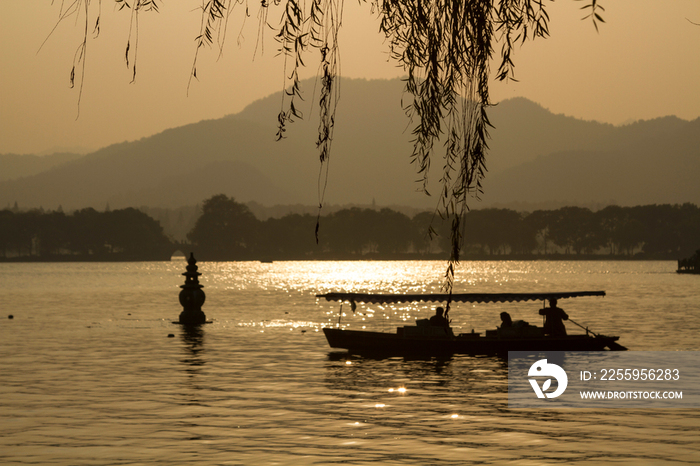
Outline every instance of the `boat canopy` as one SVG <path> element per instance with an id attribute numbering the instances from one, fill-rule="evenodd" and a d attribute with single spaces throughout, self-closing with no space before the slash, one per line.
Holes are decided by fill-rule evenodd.
<path id="1" fill-rule="evenodd" d="M 324 298 L 328 301 L 346 301 L 360 303 L 370 303 L 377 304 L 423 302 L 464 302 L 469 303 L 514 302 L 559 299 L 588 296 L 605 296 L 605 291 L 578 291 L 573 292 L 529 293 L 484 293 L 446 294 L 376 294 L 354 293 L 329 293 L 316 295 L 317 298 Z"/>

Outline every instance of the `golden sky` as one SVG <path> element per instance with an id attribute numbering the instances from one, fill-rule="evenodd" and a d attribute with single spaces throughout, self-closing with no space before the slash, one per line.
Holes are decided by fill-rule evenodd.
<path id="1" fill-rule="evenodd" d="M 86 75 L 78 118 L 78 89 L 69 89 L 69 75 L 75 51 L 81 40 L 82 26 L 69 19 L 60 25 L 39 52 L 40 47 L 57 22 L 61 1 L 38 0 L 0 0 L 0 135 L 0 153 L 40 153 L 62 149 L 95 149 L 115 143 L 143 138 L 172 127 L 236 113 L 255 100 L 283 89 L 283 64 L 270 30 L 266 33 L 263 50 L 254 55 L 257 31 L 256 2 L 251 3 L 251 16 L 243 26 L 240 13 L 232 15 L 223 56 L 217 60 L 217 50 L 205 49 L 199 59 L 198 79 L 186 90 L 199 28 L 199 1 L 162 1 L 159 13 L 145 13 L 140 16 L 137 80 L 134 84 L 123 59 L 130 25 L 127 13 L 115 11 L 111 0 L 103 0 L 100 37 L 88 41 Z M 492 102 L 522 95 L 555 113 L 615 124 L 672 115 L 689 120 L 700 117 L 700 25 L 700 2 L 693 0 L 603 0 L 605 22 L 597 33 L 590 21 L 582 21 L 581 1 L 561 0 L 548 4 L 551 38 L 527 43 L 515 54 L 517 82 L 492 84 Z M 346 1 L 341 42 L 342 75 L 355 78 L 395 78 L 404 73 L 388 60 L 386 45 L 378 31 L 378 21 L 367 4 Z M 305 77 L 315 76 L 318 62 L 310 58 Z"/>

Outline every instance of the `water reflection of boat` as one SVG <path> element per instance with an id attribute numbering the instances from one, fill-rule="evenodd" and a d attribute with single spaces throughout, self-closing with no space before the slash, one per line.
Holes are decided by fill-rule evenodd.
<path id="1" fill-rule="evenodd" d="M 401 326 L 393 333 L 335 328 L 323 328 L 330 347 L 346 349 L 356 354 L 408 354 L 412 353 L 435 354 L 499 354 L 511 351 L 583 351 L 622 350 L 627 349 L 616 342 L 620 337 L 595 334 L 587 329 L 585 334 L 555 336 L 545 335 L 543 328 L 526 324 L 486 331 L 483 336 L 479 333 L 462 333 L 455 336 L 450 328 L 433 326 L 425 319 L 413 325 Z M 316 296 L 330 301 L 349 302 L 354 308 L 356 303 L 388 304 L 420 302 L 497 303 L 563 299 L 586 296 L 605 296 L 605 291 L 583 291 L 579 292 L 544 293 L 492 293 L 448 294 L 384 294 L 330 293 Z"/>
<path id="2" fill-rule="evenodd" d="M 383 357 L 379 355 L 364 355 L 356 357 L 343 352 L 329 352 L 325 380 L 329 393 L 336 393 L 335 409 L 340 413 L 365 399 L 370 407 L 376 402 L 382 403 L 387 401 L 400 411 L 406 420 L 415 419 L 416 412 L 430 412 L 444 414 L 468 406 L 471 415 L 476 416 L 477 411 L 493 412 L 494 407 L 507 408 L 508 398 L 508 360 L 498 357 L 487 356 L 471 357 L 467 355 L 425 356 L 415 354 L 399 357 Z M 411 394 L 410 398 L 404 398 L 404 394 Z"/>

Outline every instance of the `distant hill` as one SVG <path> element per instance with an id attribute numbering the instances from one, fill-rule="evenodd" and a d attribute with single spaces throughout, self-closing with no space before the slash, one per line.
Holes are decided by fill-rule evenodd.
<path id="1" fill-rule="evenodd" d="M 313 117 L 291 124 L 283 141 L 275 141 L 277 114 L 280 108 L 281 95 L 274 95 L 251 104 L 243 113 L 171 129 L 141 140 L 113 145 L 33 176 L 0 183 L 0 206 L 17 201 L 20 208 L 35 207 L 71 209 L 90 206 L 101 209 L 108 203 L 112 209 L 130 206 L 176 207 L 184 203 L 193 204 L 221 191 L 241 202 L 255 201 L 264 204 L 295 204 L 318 205 L 319 177 L 320 166 L 315 145 L 317 124 Z M 404 133 L 406 122 L 400 104 L 402 88 L 398 81 L 343 80 L 343 95 L 336 119 L 337 125 L 330 168 L 326 202 L 333 204 L 363 203 L 368 204 L 433 205 L 416 191 L 415 174 L 408 162 L 410 153 L 409 136 Z M 304 89 L 311 94 L 314 87 L 312 82 L 306 82 Z"/>
<path id="2" fill-rule="evenodd" d="M 27 155 L 13 154 L 0 154 L 0 182 L 34 175 L 45 171 L 70 161 L 82 157 L 82 155 L 74 153 L 61 152 L 63 153 L 55 153 L 50 156 Z"/>
<path id="3" fill-rule="evenodd" d="M 246 162 L 246 158 L 268 158 L 279 157 L 279 146 L 275 146 L 273 136 L 253 122 L 229 118 L 202 122 L 170 130 L 137 141 L 113 145 L 31 177 L 0 183 L 0 204 L 17 201 L 20 207 L 40 206 L 51 209 L 61 204 L 64 209 L 87 207 L 103 208 L 108 202 L 112 208 L 140 205 L 175 207 L 185 204 L 193 205 L 214 194 L 222 192 L 249 200 L 261 199 L 265 202 L 278 202 L 288 195 L 254 167 Z"/>
<path id="4" fill-rule="evenodd" d="M 584 122 L 550 114 L 548 130 L 554 135 L 550 138 L 542 137 L 543 144 L 551 144 L 534 157 L 538 152 L 526 147 L 521 152 L 530 151 L 528 156 L 521 155 L 522 164 L 508 166 L 487 176 L 484 185 L 483 203 L 512 205 L 517 200 L 523 209 L 527 203 L 531 206 L 594 205 L 602 206 L 612 204 L 626 206 L 689 202 L 700 205 L 700 119 L 689 122 L 673 117 L 638 122 L 621 127 Z M 516 132 L 504 125 L 496 127 L 508 135 Z M 522 140 L 527 147 L 531 140 L 523 136 L 513 138 L 512 141 Z M 504 153 L 501 148 L 494 148 L 494 157 Z M 541 124 L 535 131 L 546 131 Z M 570 120 L 579 123 L 572 126 Z"/>
<path id="5" fill-rule="evenodd" d="M 29 156 L 0 156 L 0 207 L 17 203 L 20 208 L 36 207 L 74 209 L 90 206 L 102 210 L 108 203 L 112 209 L 130 206 L 173 207 L 193 205 L 214 194 L 225 193 L 240 202 L 255 202 L 262 205 L 318 205 L 318 191 L 325 186 L 315 146 L 317 123 L 313 81 L 302 83 L 306 95 L 301 107 L 306 119 L 289 125 L 286 139 L 275 142 L 276 122 L 282 99 L 280 92 L 255 102 L 238 114 L 176 128 L 136 141 L 112 145 L 84 156 L 62 159 L 55 155 L 40 158 L 56 162 L 19 175 L 9 172 L 10 160 Z M 614 201 L 622 205 L 687 202 L 700 203 L 700 120 L 689 122 L 670 117 L 619 127 L 557 115 L 526 99 L 518 98 L 502 102 L 491 110 L 492 136 L 482 203 L 472 202 L 473 207 L 500 205 L 574 204 L 593 203 L 604 205 Z M 402 109 L 403 83 L 399 80 L 342 80 L 325 200 L 327 204 L 399 205 L 431 209 L 438 200 L 419 193 L 415 167 L 410 165 L 410 126 Z M 442 167 L 440 159 L 435 159 L 432 170 L 436 179 Z"/>

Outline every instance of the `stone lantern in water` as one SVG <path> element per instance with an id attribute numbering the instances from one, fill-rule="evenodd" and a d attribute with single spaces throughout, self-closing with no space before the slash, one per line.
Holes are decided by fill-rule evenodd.
<path id="1" fill-rule="evenodd" d="M 199 284 L 198 277 L 202 274 L 197 271 L 196 261 L 192 252 L 188 260 L 187 272 L 181 274 L 186 277 L 185 284 L 180 286 L 182 289 L 179 295 L 179 300 L 184 309 L 179 316 L 179 323 L 184 325 L 195 326 L 206 323 L 206 317 L 201 308 L 205 300 L 205 294 L 202 289 L 203 285 Z"/>

